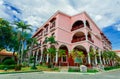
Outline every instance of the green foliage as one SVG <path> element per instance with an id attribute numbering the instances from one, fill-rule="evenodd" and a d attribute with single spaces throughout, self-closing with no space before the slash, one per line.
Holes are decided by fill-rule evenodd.
<path id="1" fill-rule="evenodd" d="M 15 65 L 15 61 L 12 59 L 7 59 L 3 61 L 3 64 L 6 65 Z"/>
<path id="2" fill-rule="evenodd" d="M 64 55 L 65 55 L 65 50 L 61 49 L 59 49 L 58 52 L 58 56 L 60 57 Z"/>
<path id="3" fill-rule="evenodd" d="M 119 57 L 117 55 L 114 51 L 104 51 L 102 55 L 103 57 L 104 58 L 108 60 L 114 60 L 119 61 Z"/>
<path id="4" fill-rule="evenodd" d="M 32 26 L 27 24 L 23 21 L 17 21 L 19 22 L 15 22 L 15 26 L 16 25 L 18 29 L 22 29 L 22 31 L 26 30 L 27 29 L 32 31 L 33 30 L 29 27 Z"/>
<path id="5" fill-rule="evenodd" d="M 94 51 L 96 51 L 92 48 L 90 48 L 90 50 L 89 54 L 91 58 L 94 58 L 95 56 Z"/>
<path id="6" fill-rule="evenodd" d="M 54 36 L 52 36 L 47 39 L 49 43 L 50 42 L 52 44 L 58 43 L 55 41 L 55 40 Z"/>
<path id="7" fill-rule="evenodd" d="M 78 68 L 70 68 L 69 67 L 68 72 L 80 72 L 80 69 Z"/>
<path id="8" fill-rule="evenodd" d="M 59 69 L 60 68 L 56 67 L 51 70 L 55 71 L 58 71 Z"/>
<path id="9" fill-rule="evenodd" d="M 79 68 L 69 68 L 68 72 L 81 72 Z M 98 70 L 94 69 L 87 69 L 87 72 L 92 73 L 98 72 Z"/>
<path id="10" fill-rule="evenodd" d="M 48 48 L 47 50 L 47 54 L 48 53 L 52 55 L 55 55 L 56 51 L 56 48 Z"/>
<path id="11" fill-rule="evenodd" d="M 87 72 L 94 73 L 99 71 L 95 69 L 88 69 Z"/>
<path id="12" fill-rule="evenodd" d="M 15 67 L 15 71 L 17 71 L 21 70 L 22 65 L 21 67 L 21 65 L 16 65 Z"/>
<path id="13" fill-rule="evenodd" d="M 107 71 L 108 70 L 116 69 L 120 68 L 120 66 L 110 66 L 103 68 Z"/>
<path id="14" fill-rule="evenodd" d="M 4 70 L 5 68 L 10 69 L 14 69 L 15 67 L 15 65 L 0 65 L 0 69 Z"/>
<path id="15" fill-rule="evenodd" d="M 82 61 L 85 56 L 84 55 L 82 51 L 73 50 L 73 52 L 72 50 L 70 54 L 75 61 L 76 59 L 81 61 L 78 62 L 81 64 L 84 62 Z"/>
<path id="16" fill-rule="evenodd" d="M 36 66 L 32 66 L 31 69 L 37 69 L 37 67 Z"/>
<path id="17" fill-rule="evenodd" d="M 2 49 L 9 48 L 12 40 L 13 30 L 13 28 L 8 21 L 4 19 L 0 19 L 0 49 Z M 2 42 L 1 43 L 1 41 L 2 41 Z"/>

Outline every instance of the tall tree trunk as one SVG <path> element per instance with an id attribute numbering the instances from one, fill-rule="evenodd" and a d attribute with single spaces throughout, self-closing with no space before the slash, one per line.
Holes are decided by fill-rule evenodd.
<path id="1" fill-rule="evenodd" d="M 23 61 L 23 57 L 24 49 L 24 41 L 22 41 L 22 47 L 21 58 L 21 65 Z"/>
<path id="2" fill-rule="evenodd" d="M 18 55 L 18 59 L 17 63 L 19 66 L 20 62 L 20 58 L 21 50 L 20 51 L 21 47 L 21 44 L 19 44 Z"/>
<path id="3" fill-rule="evenodd" d="M 30 54 L 29 53 L 28 65 L 30 64 L 30 56 L 31 56 L 33 47 L 34 41 L 33 41 L 30 48 L 30 53 L 29 51 Z"/>

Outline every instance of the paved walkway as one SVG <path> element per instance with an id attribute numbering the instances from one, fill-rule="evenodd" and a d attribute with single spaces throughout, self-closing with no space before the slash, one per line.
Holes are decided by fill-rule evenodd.
<path id="1" fill-rule="evenodd" d="M 0 74 L 0 79 L 120 79 L 120 70 L 114 70 L 116 71 L 105 72 L 94 74 L 87 74 L 73 73 L 62 72 L 58 73 L 53 72 L 49 73 L 51 72 L 40 72 L 28 73 L 24 73 L 10 74 Z"/>

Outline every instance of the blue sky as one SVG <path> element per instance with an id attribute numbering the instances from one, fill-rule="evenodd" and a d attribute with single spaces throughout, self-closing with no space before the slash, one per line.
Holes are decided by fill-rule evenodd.
<path id="1" fill-rule="evenodd" d="M 109 0 L 102 0 L 104 1 L 98 0 L 63 0 L 32 0 L 34 1 L 28 0 L 0 0 L 0 17 L 3 18 L 8 19 L 6 20 L 12 21 L 10 22 L 17 20 L 15 21 L 23 20 L 27 22 L 32 25 L 33 29 L 34 30 L 35 30 L 39 27 L 52 15 L 58 10 L 59 10 L 65 13 L 70 15 L 74 15 L 83 11 L 86 11 L 98 26 L 105 34 L 112 43 L 113 50 L 118 49 L 120 49 L 120 9 L 120 0 L 113 0 L 115 1 Z"/>

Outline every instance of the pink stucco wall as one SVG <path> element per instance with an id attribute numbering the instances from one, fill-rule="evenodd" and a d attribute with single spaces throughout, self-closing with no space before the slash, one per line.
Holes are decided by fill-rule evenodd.
<path id="1" fill-rule="evenodd" d="M 55 22 L 56 26 L 55 24 L 55 30 L 51 32 L 49 31 L 48 35 L 47 36 L 43 36 L 41 40 L 42 41 L 44 41 L 45 37 L 47 37 L 51 36 L 52 33 L 55 33 L 55 38 L 58 42 L 60 44 L 56 47 L 60 48 L 58 47 L 63 44 L 69 47 L 69 50 L 72 50 L 75 46 L 80 45 L 81 45 L 86 48 L 87 51 L 89 51 L 89 47 L 91 46 L 99 48 L 102 50 L 103 50 L 103 45 L 101 35 L 100 33 L 102 32 L 100 30 L 96 25 L 86 13 L 84 12 L 81 13 L 73 16 L 70 16 L 60 12 L 56 13 L 53 17 L 49 18 L 51 19 L 55 17 L 56 18 L 55 20 L 56 24 Z M 90 33 L 91 37 L 94 42 L 95 43 L 93 43 L 88 40 L 81 41 L 79 42 L 71 43 L 72 39 L 74 34 L 78 32 L 83 32 L 85 36 L 87 33 L 88 35 L 88 31 Z M 73 24 L 77 21 L 79 20 L 82 20 L 83 21 L 85 26 L 79 29 L 72 31 L 71 30 Z M 86 26 L 85 23 L 86 19 L 88 21 L 91 29 L 89 29 L 88 27 L 84 27 Z M 49 27 L 50 27 L 50 23 L 48 20 L 44 25 L 47 23 L 49 23 Z M 42 27 L 40 27 L 44 29 L 46 28 Z"/>

